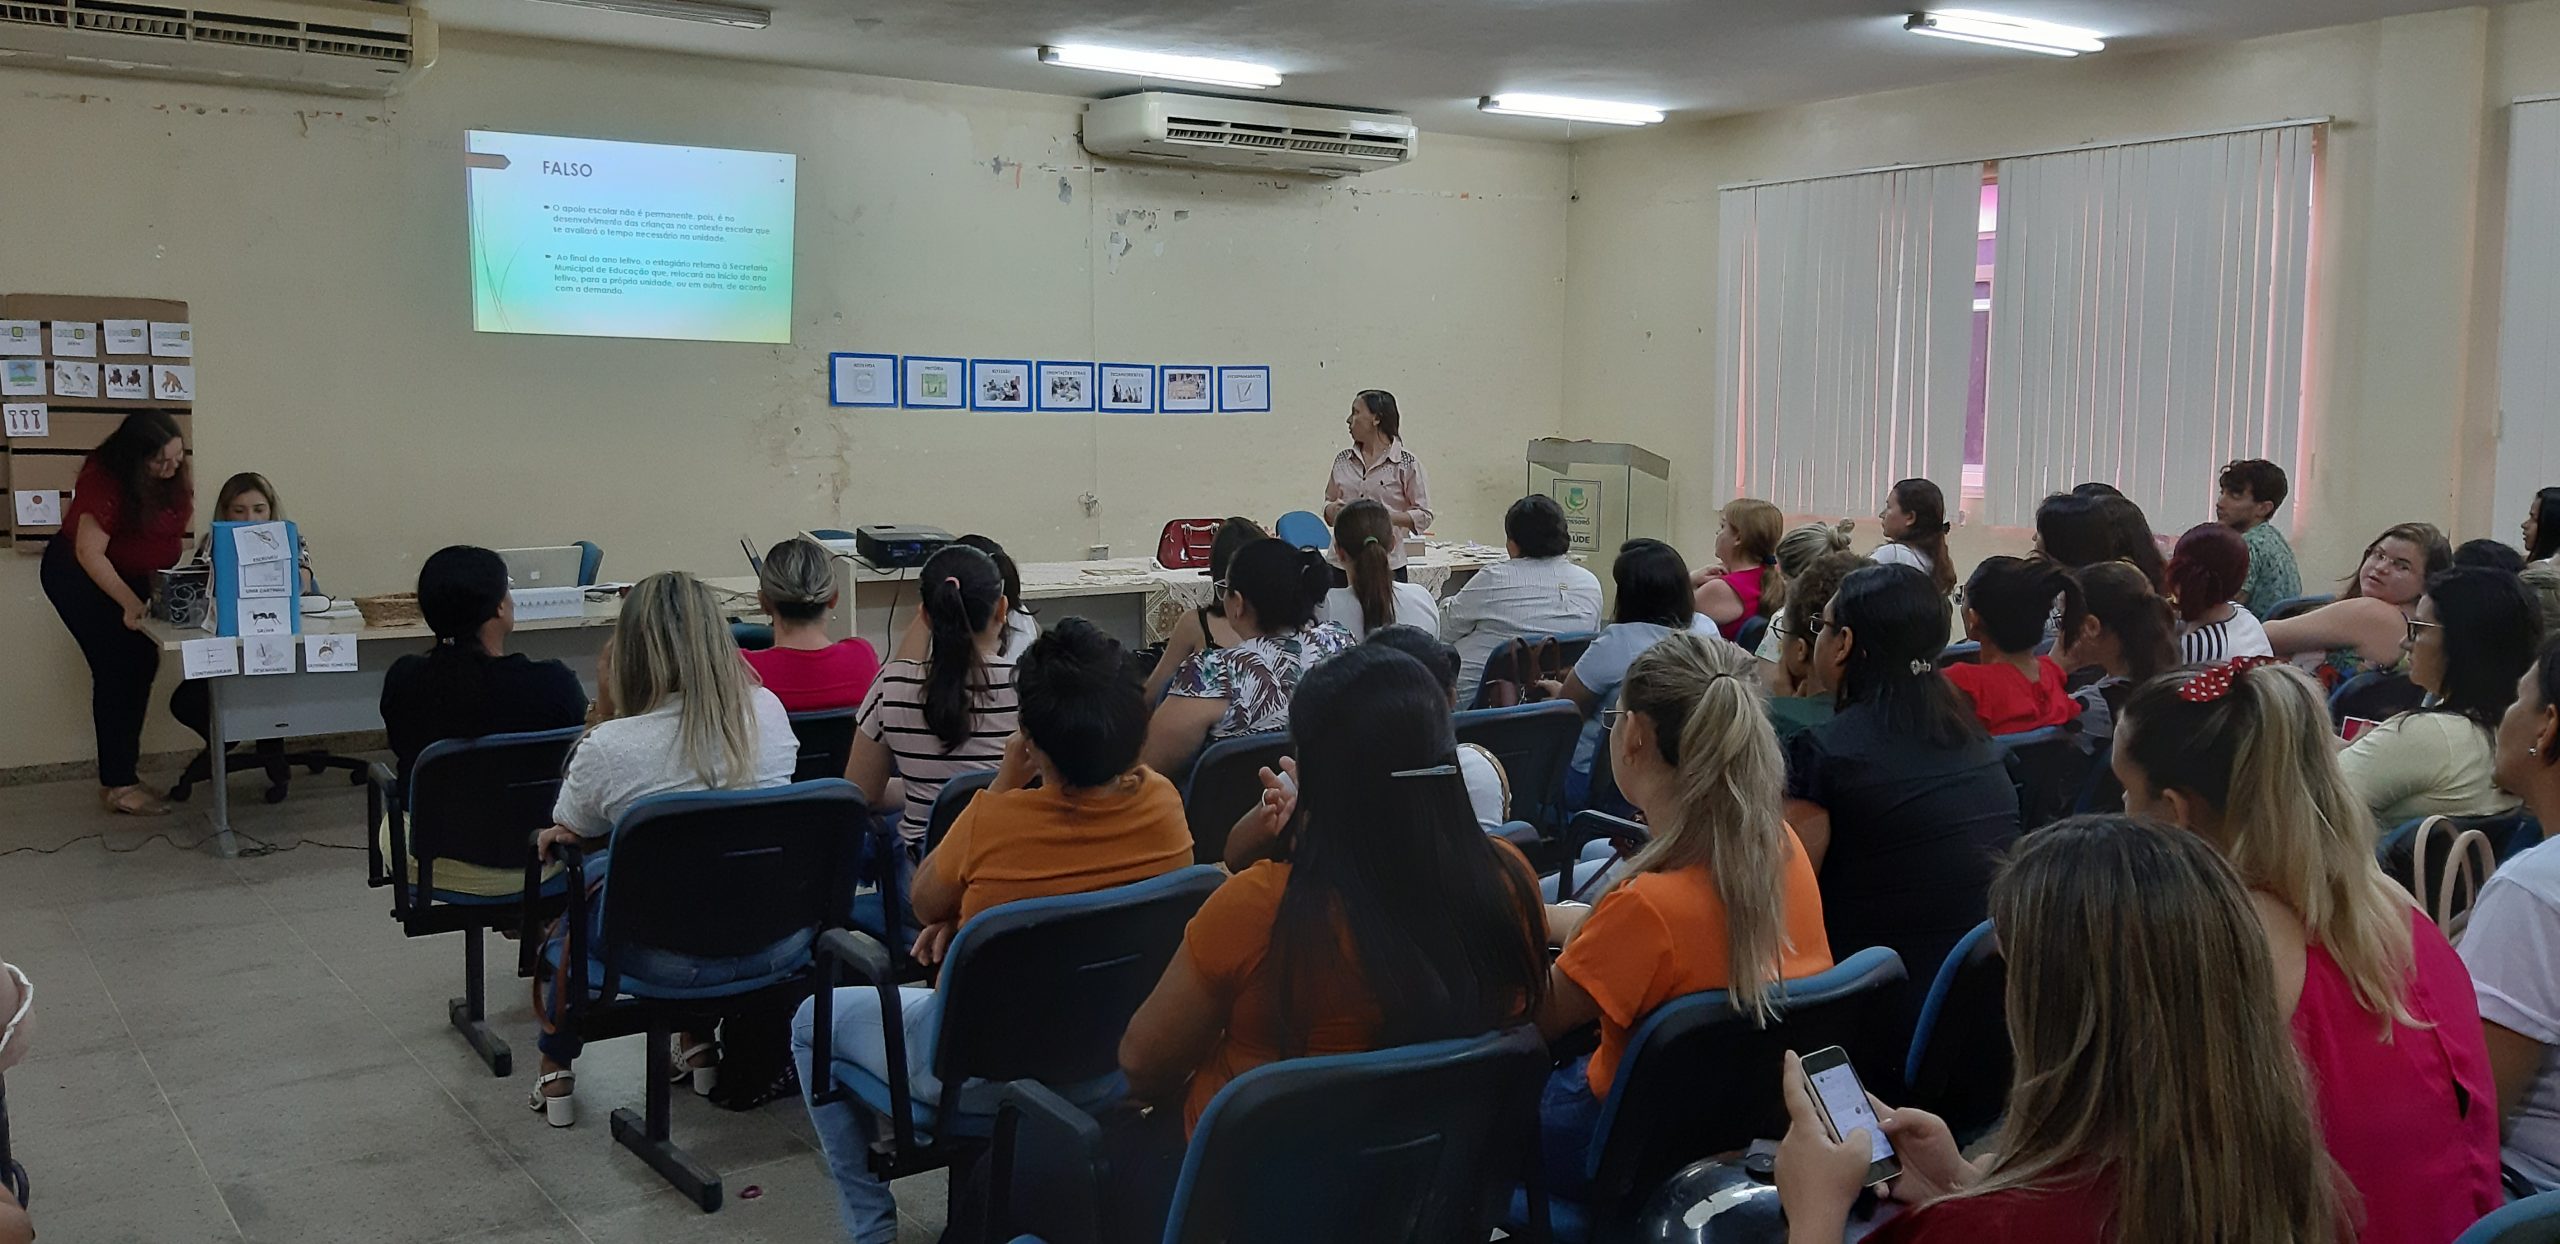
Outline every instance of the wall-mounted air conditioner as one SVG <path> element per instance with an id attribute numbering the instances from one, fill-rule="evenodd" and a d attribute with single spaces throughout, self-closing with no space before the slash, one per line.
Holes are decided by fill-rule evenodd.
<path id="1" fill-rule="evenodd" d="M 1082 145 L 1094 155 L 1116 158 L 1133 158 L 1242 169 L 1342 176 L 1399 165 L 1413 158 L 1418 130 L 1409 118 L 1398 115 L 1164 92 L 1143 92 L 1088 104 L 1083 118 Z"/>
<path id="2" fill-rule="evenodd" d="M 82 72 L 130 74 L 350 95 L 392 95 L 432 64 L 437 50 L 436 25 L 422 10 L 374 0 L 218 0 L 211 4 L 136 3 L 131 0 L 0 0 L 0 65 L 33 64 Z"/>

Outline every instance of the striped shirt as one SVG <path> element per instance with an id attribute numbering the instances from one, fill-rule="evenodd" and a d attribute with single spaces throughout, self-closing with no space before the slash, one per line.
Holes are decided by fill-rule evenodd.
<path id="1" fill-rule="evenodd" d="M 985 659 L 986 684 L 977 688 L 969 736 L 956 748 L 947 748 L 927 724 L 923 708 L 927 667 L 916 660 L 895 660 L 883 668 L 858 710 L 859 730 L 866 737 L 883 742 L 891 753 L 893 772 L 903 783 L 904 805 L 900 828 L 901 839 L 912 842 L 924 838 L 934 802 L 948 780 L 968 773 L 998 768 L 1007 741 L 1019 725 L 1014 661 L 998 657 Z"/>
<path id="2" fill-rule="evenodd" d="M 2229 618 L 2218 622 L 2181 624 L 2179 643 L 2182 660 L 2188 664 L 2212 664 L 2249 656 L 2274 656 L 2271 644 L 2258 619 L 2245 608 L 2231 607 Z"/>

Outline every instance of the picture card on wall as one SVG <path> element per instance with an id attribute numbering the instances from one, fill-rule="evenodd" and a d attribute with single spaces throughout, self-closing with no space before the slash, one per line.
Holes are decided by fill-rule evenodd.
<path id="1" fill-rule="evenodd" d="M 136 319 L 108 319 L 103 322 L 103 340 L 106 353 L 110 355 L 147 355 L 149 351 L 148 333 L 149 321 Z"/>
<path id="2" fill-rule="evenodd" d="M 0 407 L 0 435 L 11 437 L 45 437 L 49 435 L 48 407 L 43 403 L 9 403 Z"/>
<path id="3" fill-rule="evenodd" d="M 967 405 L 967 361 L 961 358 L 934 356 L 904 356 L 901 360 L 901 398 L 905 407 L 927 409 L 960 409 Z"/>
<path id="4" fill-rule="evenodd" d="M 1093 363 L 1041 361 L 1036 364 L 1037 409 L 1043 412 L 1065 413 L 1094 411 L 1096 407 L 1096 369 Z"/>
<path id="5" fill-rule="evenodd" d="M 147 365 L 138 363 L 120 363 L 111 361 L 104 366 L 104 393 L 107 398 L 137 400 L 148 399 L 151 391 Z"/>
<path id="6" fill-rule="evenodd" d="M 1267 413 L 1271 411 L 1270 369 L 1266 366 L 1221 366 L 1217 371 L 1220 411 L 1227 413 Z"/>
<path id="7" fill-rule="evenodd" d="M 1160 369 L 1159 410 L 1163 413 L 1204 413 L 1214 410 L 1213 369 L 1205 366 L 1167 365 Z"/>
<path id="8" fill-rule="evenodd" d="M 1028 360 L 1006 360 L 978 359 L 971 362 L 971 406 L 973 410 L 995 412 L 1027 411 L 1032 409 L 1032 367 Z"/>
<path id="9" fill-rule="evenodd" d="M 156 400 L 179 401 L 190 401 L 194 399 L 192 365 L 152 365 L 150 381 L 152 394 Z"/>
<path id="10" fill-rule="evenodd" d="M 13 396 L 41 396 L 47 392 L 44 376 L 44 362 L 41 358 L 12 359 L 0 360 L 0 395 Z"/>
<path id="11" fill-rule="evenodd" d="M 154 321 L 149 323 L 150 353 L 156 357 L 167 357 L 192 358 L 192 328 L 190 322 L 164 322 Z"/>
<path id="12" fill-rule="evenodd" d="M 51 353 L 58 357 L 95 357 L 97 353 L 98 326 L 95 322 L 55 321 L 51 325 Z"/>
<path id="13" fill-rule="evenodd" d="M 891 355 L 847 352 L 830 353 L 829 401 L 831 405 L 842 407 L 889 408 L 898 405 L 898 367 L 896 357 Z"/>
<path id="14" fill-rule="evenodd" d="M 31 320 L 0 320 L 0 355 L 41 355 L 44 351 L 41 321 Z"/>
<path id="15" fill-rule="evenodd" d="M 1151 365 L 1105 363 L 1100 365 L 1099 410 L 1113 413 L 1150 413 L 1154 412 L 1155 367 Z"/>
<path id="16" fill-rule="evenodd" d="M 100 394 L 100 366 L 95 363 L 56 361 L 53 366 L 53 392 L 57 397 L 94 398 Z"/>
<path id="17" fill-rule="evenodd" d="M 62 494 L 55 489 L 17 491 L 13 494 L 16 524 L 21 527 L 47 527 L 60 525 Z"/>

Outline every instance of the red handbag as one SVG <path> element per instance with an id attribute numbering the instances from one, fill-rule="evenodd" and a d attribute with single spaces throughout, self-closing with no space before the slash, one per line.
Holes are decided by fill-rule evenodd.
<path id="1" fill-rule="evenodd" d="M 1164 569 L 1199 569 L 1208 566 L 1213 543 L 1222 523 L 1217 519 L 1177 519 L 1167 523 L 1161 532 L 1156 559 Z"/>

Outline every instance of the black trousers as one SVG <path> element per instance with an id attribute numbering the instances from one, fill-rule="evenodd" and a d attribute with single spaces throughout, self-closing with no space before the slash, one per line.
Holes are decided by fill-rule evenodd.
<path id="1" fill-rule="evenodd" d="M 92 716 L 96 742 L 98 779 L 102 787 L 117 788 L 136 784 L 141 734 L 160 657 L 158 646 L 141 633 L 125 628 L 121 607 L 93 582 L 74 554 L 68 535 L 49 540 L 39 572 L 45 593 L 80 648 L 92 675 Z"/>

